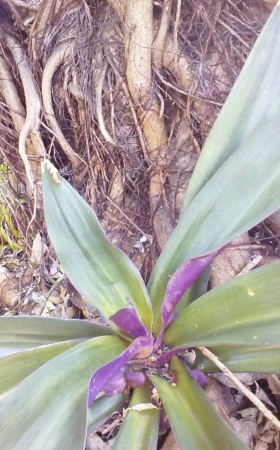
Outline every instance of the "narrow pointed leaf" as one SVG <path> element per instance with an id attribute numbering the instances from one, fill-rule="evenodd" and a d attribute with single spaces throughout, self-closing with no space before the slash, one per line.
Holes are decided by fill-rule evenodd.
<path id="1" fill-rule="evenodd" d="M 124 349 L 123 341 L 117 337 L 106 336 L 92 339 L 82 343 L 52 359 L 28 377 L 11 392 L 0 398 L 0 448 L 18 450 L 26 449 L 31 450 L 36 450 L 40 449 L 49 450 L 67 449 L 84 450 L 87 422 L 87 395 L 88 385 L 92 372 L 115 357 Z"/>
<path id="2" fill-rule="evenodd" d="M 210 346 L 223 345 L 236 346 L 261 345 L 265 346 L 280 345 L 280 300 L 279 296 L 280 286 L 280 264 L 277 263 L 260 268 L 216 288 L 206 294 L 194 302 L 174 320 L 164 335 L 163 341 L 171 347 L 184 345 L 192 347 L 199 346 Z"/>
<path id="3" fill-rule="evenodd" d="M 177 443 L 180 449 L 197 450 L 249 450 L 248 448 L 229 427 L 225 424 L 216 411 L 204 392 L 191 377 L 187 373 L 177 358 L 173 356 L 172 360 L 171 369 L 176 378 L 176 385 L 169 383 L 158 377 L 154 376 L 150 377 L 160 396 Z"/>
<path id="4" fill-rule="evenodd" d="M 50 172 L 50 163 L 43 163 L 43 188 L 44 210 L 48 231 L 56 252 L 65 271 L 74 286 L 86 299 L 90 304 L 95 306 L 107 319 L 120 309 L 126 307 L 129 301 L 133 304 L 144 324 L 150 329 L 152 317 L 149 299 L 142 279 L 137 269 L 127 256 L 108 241 L 92 209 L 72 187 L 62 178 L 59 183 L 55 182 Z M 55 170 L 52 166 L 51 171 Z"/>
<path id="5" fill-rule="evenodd" d="M 124 374 L 118 373 L 128 360 L 135 358 L 145 358 L 150 356 L 153 350 L 153 339 L 144 337 L 139 337 L 134 340 L 125 350 L 112 361 L 103 366 L 93 373 L 89 384 L 88 401 L 89 406 L 94 401 L 100 392 L 110 381 L 117 373 L 118 375 L 113 381 L 116 390 L 115 393 L 122 392 L 125 386 Z M 113 390 L 113 386 L 110 386 L 110 390 Z M 120 392 L 118 389 L 120 386 Z"/>
<path id="6" fill-rule="evenodd" d="M 213 127 L 201 153 L 188 187 L 182 209 L 183 212 L 207 182 L 217 171 L 231 154 L 239 147 L 243 139 L 257 130 L 259 126 L 268 121 L 279 109 L 280 87 L 278 81 L 280 73 L 279 58 L 280 44 L 277 38 L 280 25 L 280 4 L 278 3 L 252 50 Z M 187 305 L 197 297 L 196 292 L 191 289 L 185 297 Z"/>
<path id="7" fill-rule="evenodd" d="M 63 352 L 84 341 L 76 339 L 72 341 L 65 341 L 60 343 L 43 346 L 25 350 L 15 354 L 10 355 L 0 359 L 0 395 L 12 389 L 28 376 L 48 361 Z"/>
<path id="8" fill-rule="evenodd" d="M 227 103 L 226 114 L 221 113 L 217 127 L 213 131 L 202 153 L 202 164 L 198 163 L 194 181 L 191 187 L 178 224 L 171 236 L 154 269 L 148 285 L 155 314 L 153 332 L 158 333 L 161 325 L 160 308 L 167 282 L 181 264 L 189 259 L 215 250 L 261 221 L 267 216 L 280 207 L 279 141 L 280 137 L 279 123 L 280 119 L 280 98 L 279 76 L 280 43 L 277 39 L 280 23 L 280 8 L 278 4 L 259 39 L 256 52 L 249 61 L 247 69 L 237 82 L 237 88 Z"/>
<path id="9" fill-rule="evenodd" d="M 87 434 L 93 433 L 114 413 L 122 410 L 125 402 L 125 398 L 124 394 L 118 394 L 110 397 L 104 396 L 97 398 L 88 410 L 88 421 Z"/>
<path id="10" fill-rule="evenodd" d="M 90 323 L 84 320 L 67 320 L 54 318 L 36 317 L 24 317 L 0 317 L 0 356 L 5 356 L 25 348 L 30 348 L 65 341 L 84 338 L 90 338 L 105 335 L 111 335 L 115 333 L 108 327 Z"/>
<path id="11" fill-rule="evenodd" d="M 192 284 L 204 270 L 206 268 L 213 262 L 216 257 L 223 249 L 220 249 L 207 255 L 200 256 L 189 260 L 184 263 L 179 267 L 171 278 L 167 285 L 165 296 L 162 303 L 161 310 L 163 328 L 165 328 L 168 323 L 171 316 L 174 310 L 182 296 Z"/>
<path id="12" fill-rule="evenodd" d="M 219 359 L 223 363 L 233 372 L 248 372 L 271 373 L 280 373 L 280 345 L 270 347 L 247 347 L 227 346 L 229 347 L 222 346 L 213 348 L 209 348 Z M 199 352 L 197 352 L 197 356 L 193 366 L 206 373 L 218 372 L 219 370 L 215 364 Z"/>
<path id="13" fill-rule="evenodd" d="M 132 398 L 127 412 L 124 421 L 113 446 L 113 450 L 156 450 L 157 446 L 159 419 L 159 410 L 151 404 L 151 395 L 149 383 L 145 383 L 144 385 L 134 390 Z"/>
<path id="14" fill-rule="evenodd" d="M 187 190 L 184 205 L 184 210 L 207 182 L 226 160 L 240 145 L 244 139 L 265 123 L 269 122 L 280 109 L 280 67 L 279 63 L 280 53 L 279 31 L 280 25 L 280 4 L 278 3 L 264 27 L 251 52 L 215 123 L 205 144 L 194 172 Z"/>
<path id="15" fill-rule="evenodd" d="M 149 282 L 149 289 L 155 313 L 155 320 L 154 329 L 156 330 L 160 323 L 160 308 L 167 282 L 179 265 L 188 259 L 202 254 L 206 254 L 216 250 L 261 221 L 280 206 L 280 130 L 279 126 L 280 116 L 280 111 L 277 120 L 259 129 L 254 136 L 245 141 L 242 145 L 224 164 L 199 193 L 181 217 L 177 226 L 172 234 L 158 260 Z"/>
<path id="16" fill-rule="evenodd" d="M 150 337 L 150 333 L 149 331 L 140 320 L 137 314 L 137 311 L 132 307 L 124 308 L 116 312 L 114 315 L 110 317 L 110 321 L 114 322 L 118 327 L 131 337 L 136 338 L 142 336 Z"/>

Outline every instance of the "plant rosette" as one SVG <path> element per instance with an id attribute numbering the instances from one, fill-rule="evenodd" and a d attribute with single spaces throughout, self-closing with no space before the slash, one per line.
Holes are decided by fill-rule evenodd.
<path id="1" fill-rule="evenodd" d="M 220 252 L 234 239 L 260 222 L 280 207 L 280 43 L 279 39 L 280 7 L 278 3 L 253 48 L 205 144 L 189 185 L 179 220 L 153 270 L 147 286 L 131 260 L 108 241 L 92 209 L 47 160 L 42 163 L 42 181 L 45 218 L 50 239 L 63 268 L 72 283 L 82 296 L 82 303 L 90 311 L 97 308 L 106 326 L 86 321 L 35 317 L 0 317 L 0 413 L 1 419 L 0 448 L 38 450 L 85 449 L 86 435 L 97 429 L 114 412 L 126 407 L 126 413 L 113 447 L 119 449 L 151 450 L 157 448 L 159 430 L 170 426 L 180 449 L 193 450 L 234 450 L 249 449 L 217 413 L 201 386 L 207 382 L 207 375 L 218 370 L 213 361 L 206 358 L 201 349 L 207 347 L 232 372 L 280 373 L 280 301 L 280 264 L 273 264 L 255 270 L 207 292 L 209 267 Z"/>

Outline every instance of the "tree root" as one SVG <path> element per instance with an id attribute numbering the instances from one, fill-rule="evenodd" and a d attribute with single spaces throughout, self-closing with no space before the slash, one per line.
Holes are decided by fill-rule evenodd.
<path id="1" fill-rule="evenodd" d="M 163 62 L 163 56 L 165 51 L 169 25 L 170 23 L 171 12 L 173 0 L 164 0 L 163 5 L 162 17 L 160 23 L 160 25 L 156 37 L 153 43 L 153 50 L 152 54 L 153 66 L 158 70 L 162 68 Z"/>
<path id="2" fill-rule="evenodd" d="M 0 56 L 0 77 L 1 81 L 0 86 L 0 90 L 5 100 L 5 102 L 9 109 L 13 122 L 16 132 L 20 133 L 24 125 L 25 121 L 25 110 L 23 105 L 18 95 L 18 92 L 15 85 L 11 74 L 7 64 L 4 57 Z"/>
<path id="3" fill-rule="evenodd" d="M 96 98 L 96 113 L 99 126 L 101 132 L 105 140 L 114 146 L 118 146 L 114 140 L 110 135 L 105 126 L 102 110 L 102 93 L 104 81 L 108 65 L 107 61 L 104 61 L 102 66 L 100 70 L 99 78 L 96 87 L 96 92 L 95 90 Z"/>
<path id="4" fill-rule="evenodd" d="M 166 161 L 167 147 L 167 135 L 164 124 L 163 113 L 153 90 L 152 75 L 152 52 L 153 30 L 153 2 L 138 0 L 132 3 L 128 0 L 127 4 L 126 19 L 126 48 L 127 64 L 126 73 L 128 86 L 133 102 L 139 106 L 139 115 L 147 145 L 147 151 L 151 164 L 151 171 L 149 192 L 149 196 L 152 215 L 153 226 L 159 246 L 162 249 L 173 228 L 170 211 L 164 197 L 164 166 Z M 167 26 L 163 25 L 160 40 L 164 39 L 164 33 Z"/>
<path id="5" fill-rule="evenodd" d="M 34 189 L 34 175 L 27 155 L 26 146 L 29 133 L 32 140 L 34 153 L 39 157 L 43 156 L 44 152 L 44 147 L 39 132 L 41 104 L 32 73 L 29 65 L 27 56 L 17 40 L 11 35 L 5 35 L 5 42 L 12 55 L 19 72 L 21 79 L 23 85 L 26 105 L 26 117 L 25 122 L 19 134 L 19 142 L 18 146 L 20 155 L 25 167 L 27 178 L 33 192 Z M 36 179 L 39 171 L 38 164 L 35 163 L 34 167 Z"/>
<path id="6" fill-rule="evenodd" d="M 42 96 L 46 119 L 54 135 L 57 139 L 62 149 L 75 169 L 83 159 L 80 156 L 76 154 L 64 136 L 56 119 L 52 102 L 52 80 L 55 73 L 60 66 L 64 63 L 66 59 L 71 53 L 72 47 L 71 42 L 68 41 L 64 42 L 57 46 L 48 60 L 43 71 L 42 82 Z"/>

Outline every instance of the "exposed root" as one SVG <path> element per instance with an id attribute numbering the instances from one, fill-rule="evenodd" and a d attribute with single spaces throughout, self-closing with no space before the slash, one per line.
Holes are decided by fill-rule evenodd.
<path id="1" fill-rule="evenodd" d="M 46 114 L 42 116 L 41 132 L 50 158 L 95 209 L 101 220 L 106 218 L 106 231 L 120 247 L 138 261 L 141 257 L 145 264 L 142 274 L 148 278 L 152 266 L 176 222 L 191 173 L 209 130 L 261 27 L 259 10 L 249 7 L 246 2 L 227 0 L 212 2 L 205 0 L 163 0 L 157 1 L 131 0 L 78 0 L 34 1 L 8 0 L 0 18 L 1 25 L 16 37 L 27 56 L 35 85 L 42 87 L 42 67 L 44 74 L 43 90 Z M 18 182 L 16 190 L 29 185 L 22 173 L 20 157 L 16 151 L 18 134 L 25 123 L 23 83 L 16 64 L 6 56 L 4 44 L 3 56 L 10 72 L 9 78 L 0 81 L 0 141 L 1 157 L 12 169 Z M 36 148 L 42 148 L 32 129 L 26 140 L 26 153 L 36 181 L 36 162 L 28 155 L 37 153 Z M 152 235 L 153 243 L 143 256 L 133 246 L 143 235 Z M 14 93 L 8 98 L 6 80 L 13 84 Z M 120 195 L 114 198 L 113 180 Z M 30 201 L 24 211 L 30 215 Z M 23 104 L 21 111 L 17 104 L 21 100 Z M 68 160 L 76 170 L 69 169 Z"/>
<path id="2" fill-rule="evenodd" d="M 106 128 L 105 125 L 103 117 L 102 108 L 102 93 L 104 81 L 108 65 L 108 61 L 104 61 L 102 66 L 100 70 L 99 79 L 99 80 L 96 86 L 96 112 L 99 125 L 100 129 L 101 132 L 106 141 L 115 146 L 117 145 L 113 138 L 111 137 Z"/>
<path id="3" fill-rule="evenodd" d="M 139 116 L 147 144 L 147 152 L 152 165 L 149 194 L 150 203 L 153 220 L 153 225 L 159 246 L 163 248 L 167 239 L 171 232 L 172 228 L 171 217 L 169 208 L 164 199 L 164 179 L 163 168 L 166 162 L 167 140 L 167 135 L 162 112 L 154 92 L 153 93 L 152 72 L 152 41 L 153 37 L 152 30 L 152 2 L 147 6 L 147 2 L 138 2 L 133 4 L 127 3 L 126 25 L 128 30 L 126 37 L 127 65 L 126 72 L 128 85 L 130 93 L 134 102 L 139 105 Z M 166 24 L 165 21 L 159 39 L 162 45 L 166 31 Z M 157 64 L 160 64 L 160 57 Z M 145 26 L 143 31 L 143 22 Z"/>
<path id="4" fill-rule="evenodd" d="M 34 175 L 26 151 L 26 144 L 29 134 L 33 134 L 37 140 L 37 145 L 33 146 L 37 156 L 41 157 L 43 155 L 44 149 L 39 133 L 41 104 L 34 80 L 27 57 L 24 51 L 17 40 L 11 35 L 6 35 L 5 40 L 7 46 L 13 57 L 19 71 L 24 90 L 26 106 L 26 119 L 19 136 L 19 153 L 24 164 L 28 180 L 33 192 L 34 189 Z"/>
<path id="5" fill-rule="evenodd" d="M 0 77 L 1 81 L 0 86 L 0 91 L 4 98 L 7 106 L 8 106 L 14 125 L 16 131 L 19 134 L 23 127 L 25 122 L 25 110 L 23 105 L 18 95 L 18 92 L 7 64 L 4 57 L 0 56 Z"/>
<path id="6" fill-rule="evenodd" d="M 55 73 L 62 64 L 64 63 L 71 53 L 72 47 L 72 40 L 67 40 L 56 47 L 46 64 L 43 72 L 42 81 L 42 96 L 46 119 L 50 127 L 58 141 L 62 149 L 71 162 L 73 167 L 77 167 L 82 160 L 80 156 L 76 154 L 65 138 L 57 121 L 55 115 L 52 102 L 52 80 Z"/>
<path id="7" fill-rule="evenodd" d="M 163 60 L 163 55 L 165 51 L 168 33 L 170 22 L 172 5 L 174 0 L 164 0 L 162 8 L 162 16 L 160 22 L 159 28 L 155 39 L 153 43 L 153 47 L 152 58 L 153 65 L 157 70 L 162 68 Z"/>

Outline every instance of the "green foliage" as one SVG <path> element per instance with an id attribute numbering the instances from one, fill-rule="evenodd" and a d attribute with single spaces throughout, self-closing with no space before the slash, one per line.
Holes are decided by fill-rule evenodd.
<path id="1" fill-rule="evenodd" d="M 0 249 L 5 248 L 10 249 L 14 251 L 18 250 L 22 250 L 22 246 L 18 242 L 21 236 L 19 232 L 14 225 L 13 220 L 13 213 L 11 205 L 10 193 L 6 187 L 8 175 L 7 168 L 6 164 L 0 164 Z M 6 205 L 10 204 L 10 206 Z"/>
<path id="2" fill-rule="evenodd" d="M 172 294 L 176 295 L 178 268 L 188 261 L 190 270 L 199 275 L 204 268 L 202 255 L 212 253 L 280 207 L 280 83 L 280 42 L 278 38 L 280 23 L 280 8 L 278 4 L 257 42 L 207 141 L 189 187 L 180 219 L 153 271 L 147 290 L 140 275 L 128 257 L 107 240 L 93 211 L 65 180 L 61 179 L 53 166 L 47 162 L 43 163 L 43 188 L 45 216 L 50 237 L 64 270 L 75 286 L 83 294 L 86 307 L 97 308 L 110 325 L 104 327 L 85 322 L 29 317 L 0 317 L 0 378 L 7 381 L 0 383 L 1 448 L 18 450 L 23 448 L 53 450 L 67 449 L 84 450 L 86 433 L 98 427 L 115 409 L 119 410 L 125 401 L 122 392 L 126 384 L 135 387 L 120 431 L 113 449 L 156 450 L 158 431 L 165 426 L 160 416 L 166 414 L 180 449 L 200 450 L 247 449 L 245 445 L 220 418 L 198 383 L 203 379 L 201 371 L 197 382 L 190 377 L 194 368 L 209 374 L 217 369 L 197 351 L 197 358 L 193 366 L 186 367 L 182 364 L 178 347 L 210 346 L 213 352 L 234 371 L 280 371 L 279 292 L 280 264 L 264 267 L 202 295 L 196 301 L 188 292 L 179 303 L 179 316 L 164 330 L 164 313 L 169 314 L 174 307 Z M 118 393 L 118 397 L 98 397 L 90 406 L 86 402 L 96 387 L 97 392 Z M 165 345 L 169 346 L 170 352 L 165 351 Z M 143 376 L 144 384 L 137 381 Z M 174 286 L 169 284 L 170 276 Z"/>

